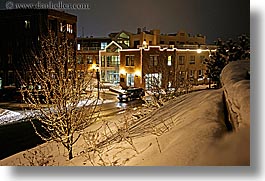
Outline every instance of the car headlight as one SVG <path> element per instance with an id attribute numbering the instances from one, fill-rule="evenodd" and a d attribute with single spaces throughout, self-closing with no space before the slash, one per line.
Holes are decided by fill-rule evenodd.
<path id="1" fill-rule="evenodd" d="M 122 95 L 122 98 L 126 98 L 128 96 L 126 95 Z"/>

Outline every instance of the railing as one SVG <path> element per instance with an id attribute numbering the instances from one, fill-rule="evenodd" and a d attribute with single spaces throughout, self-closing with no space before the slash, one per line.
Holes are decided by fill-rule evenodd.
<path id="1" fill-rule="evenodd" d="M 77 51 L 97 51 L 101 50 L 101 47 L 81 47 L 81 49 Z"/>

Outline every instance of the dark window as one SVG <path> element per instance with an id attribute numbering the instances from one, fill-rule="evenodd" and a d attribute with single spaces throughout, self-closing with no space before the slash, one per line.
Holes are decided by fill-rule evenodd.
<path id="1" fill-rule="evenodd" d="M 158 55 L 150 55 L 150 66 L 158 66 Z"/>
<path id="2" fill-rule="evenodd" d="M 134 55 L 126 55 L 126 66 L 134 66 Z"/>
<path id="3" fill-rule="evenodd" d="M 57 24 L 56 20 L 49 20 L 49 29 L 53 32 L 57 32 Z M 25 20 L 25 22 L 26 22 L 26 21 Z"/>
<path id="4" fill-rule="evenodd" d="M 195 64 L 195 56 L 190 56 L 190 60 L 189 63 L 191 64 Z"/>
<path id="5" fill-rule="evenodd" d="M 104 67 L 105 67 L 105 56 L 102 56 L 101 59 L 101 66 Z"/>
<path id="6" fill-rule="evenodd" d="M 99 64 L 99 56 L 97 55 L 95 56 L 96 62 L 96 64 Z"/>
<path id="7" fill-rule="evenodd" d="M 134 48 L 138 48 L 136 47 L 140 45 L 140 41 L 138 40 L 136 41 L 134 41 Z"/>
<path id="8" fill-rule="evenodd" d="M 8 71 L 8 85 L 12 85 L 14 82 L 14 72 L 12 71 Z"/>
<path id="9" fill-rule="evenodd" d="M 194 77 L 194 73 L 195 71 L 194 70 L 190 70 L 190 77 Z"/>
<path id="10" fill-rule="evenodd" d="M 175 45 L 175 42 L 173 41 L 169 41 L 169 45 Z"/>
<path id="11" fill-rule="evenodd" d="M 185 57 L 186 56 L 179 56 L 179 65 L 184 65 Z"/>
<path id="12" fill-rule="evenodd" d="M 203 65 L 205 62 L 205 56 L 200 56 L 200 60 Z"/>

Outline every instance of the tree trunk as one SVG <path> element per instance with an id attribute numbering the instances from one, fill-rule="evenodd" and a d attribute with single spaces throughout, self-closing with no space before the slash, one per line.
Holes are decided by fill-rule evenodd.
<path id="1" fill-rule="evenodd" d="M 68 153 L 68 157 L 70 161 L 73 157 L 73 152 L 72 145 L 70 144 L 68 144 L 68 149 L 67 147 Z"/>
<path id="2" fill-rule="evenodd" d="M 68 148 L 67 146 L 69 160 L 71 160 L 73 157 L 73 147 L 72 149 L 73 144 L 71 143 L 73 143 L 72 139 L 72 135 L 70 138 L 68 135 L 68 141 L 67 139 L 68 144 L 67 142 L 68 146 Z"/>

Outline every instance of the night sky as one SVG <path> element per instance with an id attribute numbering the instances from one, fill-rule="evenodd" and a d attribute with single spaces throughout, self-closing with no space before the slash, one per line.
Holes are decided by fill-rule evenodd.
<path id="1" fill-rule="evenodd" d="M 64 1 L 62 2 L 80 3 L 85 2 L 90 4 L 90 10 L 65 10 L 65 11 L 78 16 L 78 36 L 98 36 L 103 37 L 112 32 L 118 32 L 123 30 L 135 33 L 138 27 L 142 28 L 146 26 L 146 30 L 155 29 L 160 29 L 162 33 L 175 33 L 181 30 L 183 30 L 194 35 L 199 34 L 206 35 L 207 39 L 207 43 L 211 43 L 218 38 L 226 39 L 231 38 L 235 38 L 241 34 L 250 34 L 250 0 L 56 0 L 52 2 Z M 38 0 L 13 0 L 13 2 L 38 2 Z M 5 9 L 5 2 L 1 2 L 1 9 Z M 41 3 L 49 2 L 49 0 L 40 0 Z"/>

